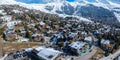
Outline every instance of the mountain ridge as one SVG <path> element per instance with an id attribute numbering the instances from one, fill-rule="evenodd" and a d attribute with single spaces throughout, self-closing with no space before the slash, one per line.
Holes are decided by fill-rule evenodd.
<path id="1" fill-rule="evenodd" d="M 14 0 L 3 0 L 1 4 L 17 4 L 21 6 L 26 7 L 30 9 L 34 9 L 42 11 L 48 13 L 54 14 L 58 14 L 58 15 L 63 17 L 66 16 L 76 16 L 83 17 L 89 19 L 90 17 L 90 21 L 92 19 L 95 19 L 91 17 L 95 16 L 100 17 L 98 16 L 97 15 L 97 14 L 104 13 L 100 16 L 101 18 L 103 14 L 104 15 L 108 16 L 110 17 L 105 17 L 105 16 L 102 18 L 106 18 L 103 20 L 109 19 L 110 21 L 113 20 L 118 20 L 120 23 L 120 4 L 118 4 L 119 2 L 119 0 L 118 1 L 116 4 L 114 0 L 103 0 L 105 1 L 101 0 L 95 0 L 95 2 L 91 2 L 93 3 L 86 1 L 88 0 L 80 0 L 76 2 L 70 2 L 66 1 L 58 2 L 58 1 L 61 1 L 59 0 L 55 0 L 53 1 L 57 1 L 57 2 L 52 2 L 45 4 L 26 4 L 21 2 L 17 2 Z M 95 12 L 89 11 L 91 10 L 91 9 L 97 11 Z M 85 16 L 85 14 L 90 14 L 92 15 Z M 88 9 L 90 10 L 87 11 L 83 11 L 87 9 Z M 115 19 L 110 18 L 112 17 Z M 98 12 L 101 11 L 100 13 Z"/>

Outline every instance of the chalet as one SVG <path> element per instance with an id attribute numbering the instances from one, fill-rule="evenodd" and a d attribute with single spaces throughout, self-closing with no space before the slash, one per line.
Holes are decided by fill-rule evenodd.
<path id="1" fill-rule="evenodd" d="M 11 21 L 11 18 L 13 17 L 9 16 L 3 16 L 1 17 L 3 21 L 3 22 L 7 22 Z"/>
<path id="2" fill-rule="evenodd" d="M 115 45 L 114 41 L 106 40 L 107 39 L 102 39 L 101 42 L 101 48 L 103 48 L 103 50 L 110 52 L 111 52 L 111 51 Z"/>
<path id="3" fill-rule="evenodd" d="M 9 41 L 13 41 L 17 39 L 17 34 L 13 33 L 9 33 L 9 35 L 8 33 L 6 39 Z"/>
<path id="4" fill-rule="evenodd" d="M 68 46 L 72 47 L 71 48 L 72 53 L 76 55 L 81 55 L 81 54 L 86 52 L 89 48 L 89 45 L 85 42 L 75 41 L 77 42 L 74 42 Z"/>
<path id="5" fill-rule="evenodd" d="M 73 40 L 73 41 L 77 40 L 78 36 L 77 33 L 70 33 L 69 36 L 69 38 Z"/>
<path id="6" fill-rule="evenodd" d="M 13 28 L 16 24 L 21 23 L 21 21 L 9 21 L 11 22 L 7 22 L 7 27 L 9 28 Z"/>
<path id="7" fill-rule="evenodd" d="M 45 41 L 42 35 L 40 34 L 32 34 L 32 37 L 33 41 L 38 42 L 45 42 Z"/>
<path id="8" fill-rule="evenodd" d="M 87 36 L 89 37 L 85 37 L 84 40 L 86 42 L 90 44 L 94 41 L 93 40 L 91 36 Z"/>
<path id="9" fill-rule="evenodd" d="M 30 29 L 34 29 L 35 28 L 35 24 L 31 24 L 26 26 Z"/>
<path id="10" fill-rule="evenodd" d="M 51 42 L 51 43 L 55 44 L 58 43 L 63 42 L 64 37 L 63 36 L 61 33 L 60 33 L 56 34 L 56 35 L 52 37 Z"/>
<path id="11" fill-rule="evenodd" d="M 29 39 L 21 37 L 20 35 L 18 38 L 18 41 L 16 42 L 29 42 Z"/>
<path id="12" fill-rule="evenodd" d="M 44 36 L 45 42 L 49 42 L 51 38 L 52 37 L 48 37 Z"/>
<path id="13" fill-rule="evenodd" d="M 24 28 L 23 24 L 21 23 L 19 23 L 15 25 L 15 29 L 18 30 L 23 30 Z"/>
<path id="14" fill-rule="evenodd" d="M 5 36 L 6 35 L 9 33 L 14 33 L 15 31 L 15 30 L 11 28 L 12 29 L 6 29 L 4 32 Z"/>
<path id="15" fill-rule="evenodd" d="M 18 10 L 13 10 L 14 13 L 24 13 L 22 11 Z"/>
<path id="16" fill-rule="evenodd" d="M 41 20 L 40 25 L 42 28 L 45 28 L 46 24 L 42 21 Z"/>

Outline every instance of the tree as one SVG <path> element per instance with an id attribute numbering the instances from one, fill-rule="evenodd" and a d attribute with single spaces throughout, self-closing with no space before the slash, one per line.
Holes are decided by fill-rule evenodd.
<path id="1" fill-rule="evenodd" d="M 43 38 L 41 38 L 41 42 L 44 43 L 45 41 L 45 39 Z"/>
<path id="2" fill-rule="evenodd" d="M 30 41 L 32 41 L 32 37 L 30 33 L 30 32 L 27 31 L 26 34 L 26 38 L 29 38 Z"/>

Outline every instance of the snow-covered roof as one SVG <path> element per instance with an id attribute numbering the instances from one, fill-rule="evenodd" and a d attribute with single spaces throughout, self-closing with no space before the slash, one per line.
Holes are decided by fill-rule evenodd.
<path id="1" fill-rule="evenodd" d="M 30 39 L 23 38 L 21 39 L 19 39 L 18 42 L 28 42 L 29 40 Z"/>
<path id="2" fill-rule="evenodd" d="M 58 51 L 51 48 L 37 47 L 39 48 L 35 48 L 38 52 L 38 54 L 36 54 L 46 60 L 53 60 L 59 55 L 57 54 L 61 54 L 62 53 Z"/>
<path id="3" fill-rule="evenodd" d="M 108 40 L 102 39 L 101 42 L 101 44 L 110 44 L 110 41 Z"/>
<path id="4" fill-rule="evenodd" d="M 18 13 L 24 13 L 21 11 L 17 10 L 13 10 L 13 12 Z"/>
<path id="5" fill-rule="evenodd" d="M 32 38 L 33 37 L 39 36 L 39 34 L 32 34 Z"/>
<path id="6" fill-rule="evenodd" d="M 84 41 L 85 40 L 86 41 L 90 41 L 91 42 L 92 41 L 92 37 L 90 35 L 89 37 L 85 37 Z"/>
<path id="7" fill-rule="evenodd" d="M 12 33 L 16 30 L 12 29 L 7 29 L 3 32 L 6 34 Z"/>
<path id="8" fill-rule="evenodd" d="M 44 25 L 46 24 L 42 21 L 41 20 L 40 25 Z"/>
<path id="9" fill-rule="evenodd" d="M 54 35 L 58 38 L 56 39 L 63 38 L 63 36 L 60 32 L 59 34 Z"/>
<path id="10" fill-rule="evenodd" d="M 72 38 L 76 36 L 78 34 L 76 33 L 72 33 L 68 36 L 71 37 L 72 37 Z"/>
<path id="11" fill-rule="evenodd" d="M 0 12 L 2 15 L 6 15 L 8 13 L 2 12 L 5 10 L 0 10 Z"/>
<path id="12" fill-rule="evenodd" d="M 30 52 L 34 49 L 31 48 L 27 48 L 26 50 L 25 48 L 25 51 Z"/>
<path id="13" fill-rule="evenodd" d="M 108 29 L 104 32 L 110 32 L 110 29 Z"/>
<path id="14" fill-rule="evenodd" d="M 7 21 L 7 22 L 11 20 L 12 17 L 10 16 L 2 16 L 1 19 L 2 17 L 3 21 Z"/>
<path id="15" fill-rule="evenodd" d="M 78 49 L 82 48 L 85 44 L 88 44 L 85 42 L 81 42 L 75 41 L 77 42 L 72 42 L 74 43 L 70 44 L 71 48 Z"/>
<path id="16" fill-rule="evenodd" d="M 9 21 L 11 22 L 7 22 L 7 27 L 10 28 L 15 25 L 19 23 L 21 23 L 21 21 Z"/>
<path id="17" fill-rule="evenodd" d="M 80 33 L 86 35 L 88 33 L 85 32 Z"/>

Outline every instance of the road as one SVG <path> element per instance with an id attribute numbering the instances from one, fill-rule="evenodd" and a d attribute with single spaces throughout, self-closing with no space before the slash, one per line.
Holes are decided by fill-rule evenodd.
<path id="1" fill-rule="evenodd" d="M 120 55 L 120 49 L 118 50 L 116 50 L 118 51 L 113 54 L 111 54 L 107 57 L 102 58 L 99 60 L 112 60 L 118 56 Z"/>

